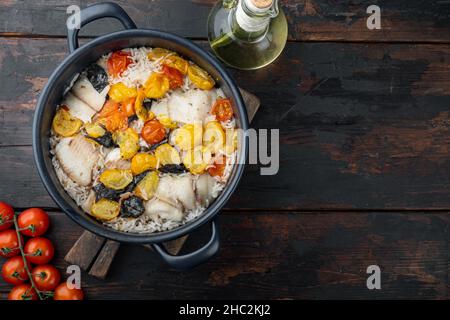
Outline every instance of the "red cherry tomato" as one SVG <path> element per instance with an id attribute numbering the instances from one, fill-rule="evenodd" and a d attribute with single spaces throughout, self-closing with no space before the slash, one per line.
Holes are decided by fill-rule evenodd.
<path id="1" fill-rule="evenodd" d="M 38 298 L 36 291 L 34 290 L 30 284 L 23 284 L 16 286 L 12 289 L 8 295 L 8 300 L 37 300 Z"/>
<path id="2" fill-rule="evenodd" d="M 58 269 L 51 265 L 41 265 L 35 267 L 32 271 L 32 277 L 35 284 L 38 290 L 43 291 L 52 291 L 59 285 L 61 278 L 60 273 Z"/>
<path id="3" fill-rule="evenodd" d="M 160 142 L 164 139 L 166 135 L 166 131 L 163 125 L 157 120 L 149 120 L 151 121 L 147 121 L 142 129 L 141 134 L 142 137 L 147 143 L 152 144 L 156 144 Z"/>
<path id="4" fill-rule="evenodd" d="M 0 202 L 0 231 L 5 230 L 11 227 L 13 224 L 14 211 L 12 207 L 6 203 L 4 202 Z"/>
<path id="5" fill-rule="evenodd" d="M 16 256 L 9 259 L 3 264 L 2 269 L 2 276 L 5 281 L 10 284 L 17 285 L 24 283 L 29 278 L 25 266 L 22 256 Z M 28 262 L 28 267 L 30 270 L 30 266 Z"/>
<path id="6" fill-rule="evenodd" d="M 230 99 L 217 99 L 215 103 L 212 108 L 211 113 L 216 116 L 217 120 L 222 121 L 226 121 L 230 120 L 233 116 L 233 111 Z"/>
<path id="7" fill-rule="evenodd" d="M 115 77 L 119 76 L 127 69 L 129 65 L 133 62 L 129 53 L 122 51 L 117 51 L 112 53 L 107 62 L 107 65 L 108 73 L 114 76 Z"/>
<path id="8" fill-rule="evenodd" d="M 220 177 L 223 176 L 226 165 L 226 156 L 223 156 L 214 162 L 212 166 L 208 168 L 208 172 L 211 176 L 215 177 L 216 176 Z"/>
<path id="9" fill-rule="evenodd" d="M 15 256 L 20 252 L 18 239 L 17 234 L 15 230 L 5 230 L 0 232 L 0 256 L 6 257 L 7 258 Z"/>
<path id="10" fill-rule="evenodd" d="M 42 237 L 36 237 L 28 240 L 24 247 L 24 251 L 27 260 L 31 263 L 39 265 L 43 265 L 48 263 L 52 259 L 54 255 L 54 247 L 50 240 Z"/>
<path id="11" fill-rule="evenodd" d="M 74 288 L 75 289 L 69 289 L 66 282 L 63 282 L 55 289 L 53 298 L 55 299 L 53 300 L 82 300 L 84 299 L 84 295 L 83 290 Z"/>
<path id="12" fill-rule="evenodd" d="M 175 89 L 180 87 L 184 85 L 183 75 L 180 71 L 174 68 L 167 66 L 168 65 L 163 65 L 162 70 L 165 75 L 169 78 L 170 88 L 171 89 Z"/>
<path id="13" fill-rule="evenodd" d="M 33 208 L 23 211 L 18 217 L 18 225 L 21 233 L 26 236 L 33 237 L 40 236 L 44 234 L 48 230 L 50 222 L 49 216 L 46 212 L 41 209 L 37 208 Z"/>

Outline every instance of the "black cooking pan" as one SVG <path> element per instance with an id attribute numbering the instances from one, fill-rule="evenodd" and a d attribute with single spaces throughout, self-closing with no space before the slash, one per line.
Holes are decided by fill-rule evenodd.
<path id="1" fill-rule="evenodd" d="M 59 182 L 52 164 L 49 146 L 51 124 L 57 107 L 75 76 L 106 53 L 124 48 L 146 46 L 167 48 L 176 52 L 199 65 L 212 75 L 223 90 L 226 96 L 232 99 L 237 127 L 244 130 L 248 130 L 248 120 L 246 110 L 240 93 L 237 86 L 232 78 L 222 65 L 210 54 L 189 40 L 166 32 L 156 30 L 138 29 L 134 23 L 122 8 L 116 4 L 110 3 L 99 3 L 86 8 L 81 11 L 81 27 L 95 20 L 108 17 L 118 19 L 127 30 L 116 32 L 99 37 L 80 48 L 78 42 L 78 30 L 68 30 L 69 55 L 58 67 L 53 73 L 40 96 L 35 113 L 33 125 L 33 144 L 34 156 L 39 174 L 46 188 L 54 200 L 70 218 L 87 230 L 106 238 L 121 242 L 140 244 L 151 244 L 154 248 L 168 264 L 175 268 L 182 269 L 190 268 L 211 258 L 219 249 L 219 237 L 217 224 L 215 218 L 234 191 L 242 175 L 248 150 L 247 140 L 242 137 L 236 164 L 225 188 L 216 200 L 206 210 L 200 217 L 184 225 L 170 231 L 148 234 L 137 234 L 121 232 L 108 228 L 86 214 L 64 190 Z M 181 237 L 191 232 L 210 221 L 212 226 L 212 234 L 208 243 L 197 251 L 181 256 L 171 256 L 160 243 Z"/>

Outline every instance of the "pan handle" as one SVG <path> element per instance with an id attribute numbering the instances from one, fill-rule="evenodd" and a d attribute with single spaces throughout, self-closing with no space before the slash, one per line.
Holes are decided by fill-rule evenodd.
<path id="1" fill-rule="evenodd" d="M 82 27 L 91 22 L 103 18 L 114 18 L 120 21 L 126 29 L 136 29 L 137 27 L 133 21 L 123 9 L 117 4 L 109 2 L 105 2 L 92 5 L 80 11 L 79 28 L 68 28 L 68 40 L 69 52 L 71 53 L 79 47 L 78 36 L 79 31 Z M 68 24 L 75 25 L 76 17 L 76 13 L 68 18 Z"/>
<path id="2" fill-rule="evenodd" d="M 182 270 L 186 270 L 194 267 L 205 262 L 213 257 L 219 250 L 220 246 L 220 242 L 219 229 L 216 221 L 215 220 L 211 222 L 212 226 L 212 232 L 211 237 L 208 243 L 204 246 L 196 251 L 190 253 L 185 255 L 177 256 L 172 255 L 168 253 L 166 249 L 160 244 L 152 244 L 153 249 L 160 255 L 165 262 L 175 269 Z"/>

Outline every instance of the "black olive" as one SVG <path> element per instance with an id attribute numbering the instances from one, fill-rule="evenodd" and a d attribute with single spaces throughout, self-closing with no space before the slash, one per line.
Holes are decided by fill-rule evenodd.
<path id="1" fill-rule="evenodd" d="M 138 119 L 137 115 L 133 115 L 129 117 L 128 118 L 128 124 L 130 125 L 133 121 L 138 120 Z"/>
<path id="2" fill-rule="evenodd" d="M 129 217 L 136 218 L 140 216 L 144 213 L 145 210 L 144 205 L 141 199 L 135 196 L 131 196 L 122 202 L 120 213 L 122 217 Z"/>
<path id="3" fill-rule="evenodd" d="M 98 138 L 94 138 L 88 137 L 91 139 L 104 146 L 108 148 L 114 148 L 118 147 L 116 143 L 113 140 L 112 135 L 110 132 L 106 132 L 104 135 Z"/>
<path id="4" fill-rule="evenodd" d="M 111 200 L 115 200 L 119 199 L 121 194 L 124 190 L 119 191 L 110 189 L 105 186 L 105 185 L 101 183 L 99 184 L 98 184 L 93 187 L 94 191 L 96 194 L 96 199 L 97 201 L 101 199 L 102 198 L 110 199 Z"/>
<path id="5" fill-rule="evenodd" d="M 184 164 L 169 164 L 157 169 L 161 172 L 164 173 L 181 174 L 187 172 L 187 169 Z"/>
<path id="6" fill-rule="evenodd" d="M 95 63 L 88 67 L 86 71 L 88 80 L 89 80 L 95 89 L 96 91 L 101 92 L 108 86 L 108 76 L 106 72 L 102 67 Z"/>
<path id="7" fill-rule="evenodd" d="M 150 110 L 152 106 L 153 102 L 157 101 L 156 100 L 152 98 L 145 98 L 143 102 L 143 106 L 148 110 Z"/>

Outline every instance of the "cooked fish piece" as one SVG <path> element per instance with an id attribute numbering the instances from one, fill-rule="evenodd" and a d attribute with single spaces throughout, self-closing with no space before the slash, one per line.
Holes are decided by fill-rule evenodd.
<path id="1" fill-rule="evenodd" d="M 109 85 L 105 88 L 99 93 L 87 78 L 88 77 L 83 76 L 77 81 L 75 83 L 72 89 L 72 93 L 78 98 L 88 105 L 97 112 L 101 110 L 105 102 L 107 94 L 109 90 Z"/>
<path id="2" fill-rule="evenodd" d="M 167 100 L 157 103 L 152 107 L 152 111 L 157 115 L 164 114 L 169 116 L 174 122 L 191 123 L 203 122 L 211 108 L 217 96 L 216 90 L 208 91 L 192 89 L 191 90 L 184 92 L 180 90 L 175 91 Z"/>
<path id="3" fill-rule="evenodd" d="M 167 175 L 160 178 L 159 182 L 158 187 L 155 194 L 157 198 L 169 199 L 173 199 L 174 201 L 178 201 L 182 204 L 184 208 L 190 210 L 195 209 L 196 205 L 195 201 L 196 199 L 194 189 L 194 185 L 192 177 L 190 175 L 178 176 L 171 176 Z"/>
<path id="4" fill-rule="evenodd" d="M 120 151 L 120 148 L 116 148 L 109 152 L 105 158 L 105 168 L 108 169 L 118 169 L 127 170 L 131 168 L 131 162 L 126 160 L 122 159 Z"/>
<path id="5" fill-rule="evenodd" d="M 61 167 L 68 177 L 80 186 L 87 186 L 91 184 L 92 172 L 99 159 L 99 151 L 94 145 L 81 135 L 77 135 L 76 137 L 62 139 L 57 145 L 55 149 L 55 155 L 61 166 Z"/>
<path id="6" fill-rule="evenodd" d="M 181 206 L 177 205 L 169 204 L 169 203 L 157 198 L 153 198 L 152 200 L 146 202 L 145 206 L 145 210 L 144 214 L 150 217 L 154 220 L 158 220 L 162 219 L 167 220 L 171 220 L 177 222 L 181 221 L 183 218 L 183 212 Z"/>
<path id="7" fill-rule="evenodd" d="M 216 184 L 216 180 L 208 174 L 203 174 L 198 177 L 195 184 L 197 199 L 202 206 L 208 206 L 211 202 L 211 201 L 215 199 L 216 196 L 214 191 L 214 187 Z"/>
<path id="8" fill-rule="evenodd" d="M 71 93 L 70 92 L 66 95 L 65 100 L 60 104 L 69 107 L 69 111 L 73 116 L 78 118 L 84 122 L 90 122 L 92 117 L 93 117 L 96 112 L 94 110 L 81 100 Z"/>

